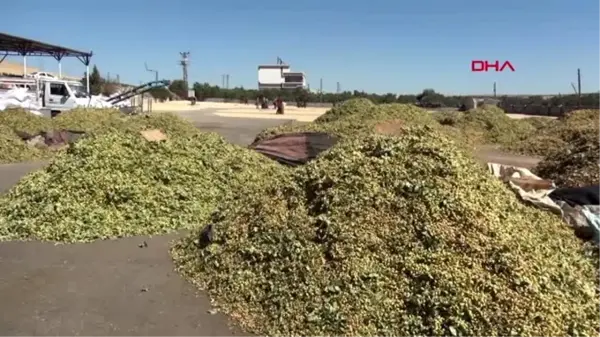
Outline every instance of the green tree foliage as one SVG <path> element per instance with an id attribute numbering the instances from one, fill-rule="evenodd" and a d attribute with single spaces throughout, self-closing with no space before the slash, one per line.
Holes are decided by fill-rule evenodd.
<path id="1" fill-rule="evenodd" d="M 355 90 L 338 93 L 317 93 L 304 90 L 283 90 L 271 89 L 267 90 L 247 89 L 243 87 L 238 87 L 227 89 L 207 83 L 200 83 L 196 82 L 193 86 L 196 98 L 200 101 L 208 99 L 224 99 L 230 101 L 251 102 L 261 95 L 269 99 L 280 97 L 289 102 L 328 103 L 333 104 L 355 98 L 366 98 L 375 103 L 418 103 L 426 107 L 458 107 L 462 102 L 463 96 L 446 96 L 430 88 L 425 89 L 419 94 L 413 95 L 409 94 L 397 95 L 393 93 L 378 94 Z M 561 105 L 572 107 L 577 106 L 578 100 L 577 95 L 559 95 L 549 99 L 539 96 L 522 97 L 506 96 L 498 97 L 506 105 L 521 105 L 530 104 L 556 106 Z M 581 106 L 590 108 L 599 106 L 600 102 L 598 93 L 592 94 L 583 94 L 581 100 Z M 171 87 L 175 87 L 175 80 Z"/>
<path id="2" fill-rule="evenodd" d="M 167 89 L 163 87 L 159 87 L 161 88 L 155 88 L 150 91 L 150 93 L 154 98 L 159 100 L 161 101 L 165 101 L 169 99 L 172 95 L 172 93 Z"/>
<path id="3" fill-rule="evenodd" d="M 98 95 L 101 93 L 102 89 L 102 85 L 104 81 L 99 72 L 98 67 L 94 65 L 91 73 L 89 79 L 90 86 L 90 90 L 93 95 Z"/>
<path id="4" fill-rule="evenodd" d="M 339 93 L 317 93 L 299 89 L 293 90 L 284 90 L 270 89 L 266 90 L 246 89 L 243 87 L 238 87 L 227 89 L 207 83 L 200 83 L 196 82 L 193 86 L 195 92 L 196 98 L 200 101 L 208 99 L 224 99 L 232 101 L 244 101 L 247 99 L 251 101 L 255 100 L 260 94 L 269 99 L 274 99 L 281 96 L 285 101 L 306 102 L 316 103 L 320 102 L 329 104 L 348 100 L 354 98 L 366 98 L 376 103 L 416 103 L 416 95 L 397 95 L 393 93 L 387 93 L 382 95 L 369 93 L 362 91 L 346 91 Z M 443 106 L 456 106 L 460 101 L 460 97 L 456 96 L 445 96 L 437 94 L 442 98 Z M 175 87 L 175 80 L 170 87 Z M 176 92 L 172 88 L 171 91 Z"/>
<path id="5" fill-rule="evenodd" d="M 119 90 L 119 86 L 117 82 L 107 80 L 101 76 L 101 74 L 97 66 L 94 65 L 90 74 L 89 79 L 90 91 L 92 95 L 98 95 L 102 94 L 106 96 L 109 96 L 115 93 Z M 87 82 L 86 76 L 88 75 L 84 72 L 84 76 L 82 79 L 82 84 Z"/>
<path id="6" fill-rule="evenodd" d="M 187 83 L 182 80 L 173 80 L 170 85 L 169 88 L 170 91 L 175 94 L 181 98 L 187 98 L 188 87 Z"/>

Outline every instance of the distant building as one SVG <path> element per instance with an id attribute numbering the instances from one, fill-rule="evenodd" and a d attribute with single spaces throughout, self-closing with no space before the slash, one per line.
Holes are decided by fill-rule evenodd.
<path id="1" fill-rule="evenodd" d="M 273 65 L 258 65 L 258 89 L 287 89 L 306 88 L 307 86 L 306 75 L 302 72 L 292 72 L 289 64 L 277 64 Z"/>

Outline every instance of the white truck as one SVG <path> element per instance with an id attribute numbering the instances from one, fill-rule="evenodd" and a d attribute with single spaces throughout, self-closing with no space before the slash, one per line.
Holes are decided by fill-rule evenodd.
<path id="1" fill-rule="evenodd" d="M 5 77 L 0 79 L 0 91 L 9 92 L 11 89 L 22 88 L 27 90 L 26 96 L 29 97 L 27 100 L 37 106 L 42 114 L 53 117 L 62 112 L 78 107 L 111 107 L 111 104 L 97 97 L 91 97 L 87 94 L 87 90 L 80 82 L 50 78 L 31 78 Z M 3 92 L 0 92 L 1 97 Z"/>
<path id="2" fill-rule="evenodd" d="M 104 104 L 95 99 L 92 103 L 92 98 L 88 95 L 86 89 L 82 84 L 78 82 L 53 79 L 45 79 L 40 81 L 41 87 L 39 91 L 41 106 L 42 104 L 42 110 L 50 110 L 50 116 L 53 117 L 62 112 L 83 106 L 106 107 L 113 106 L 108 103 L 104 106 L 99 106 Z"/>
<path id="3" fill-rule="evenodd" d="M 27 92 L 21 94 L 27 96 L 27 102 L 30 107 L 32 102 L 38 107 L 34 110 L 38 110 L 44 115 L 53 117 L 65 111 L 80 107 L 106 108 L 113 107 L 120 107 L 126 112 L 130 112 L 136 109 L 128 109 L 127 103 L 123 108 L 121 103 L 126 102 L 137 96 L 142 95 L 156 88 L 167 87 L 171 83 L 165 80 L 149 82 L 112 96 L 108 98 L 88 95 L 86 88 L 81 82 L 51 78 L 28 78 L 6 77 L 0 79 L 0 101 L 2 100 L 2 90 L 7 91 L 13 89 L 21 88 Z M 9 104 L 6 106 L 15 106 L 15 104 Z M 151 103 L 147 108 L 151 110 Z"/>

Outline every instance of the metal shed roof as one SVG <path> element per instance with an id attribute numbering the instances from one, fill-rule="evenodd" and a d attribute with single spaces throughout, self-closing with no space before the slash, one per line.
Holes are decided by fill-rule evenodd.
<path id="1" fill-rule="evenodd" d="M 58 60 L 62 59 L 64 57 L 77 57 L 84 65 L 89 65 L 89 60 L 92 56 L 92 52 L 86 52 L 51 44 L 12 35 L 4 33 L 0 33 L 0 62 L 8 56 L 51 56 Z"/>

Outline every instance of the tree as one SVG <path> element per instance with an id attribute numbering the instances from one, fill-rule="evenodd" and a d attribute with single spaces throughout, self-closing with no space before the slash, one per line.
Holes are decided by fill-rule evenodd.
<path id="1" fill-rule="evenodd" d="M 104 82 L 102 85 L 102 92 L 101 90 L 102 95 L 106 96 L 110 96 L 116 93 L 119 89 L 119 85 L 113 82 Z"/>
<path id="2" fill-rule="evenodd" d="M 90 75 L 90 90 L 92 95 L 97 95 L 101 94 L 102 90 L 102 86 L 104 81 L 99 72 L 98 68 L 95 64 Z"/>
<path id="3" fill-rule="evenodd" d="M 169 88 L 170 91 L 175 94 L 181 98 L 187 98 L 188 94 L 188 87 L 186 82 L 182 80 L 173 80 L 170 85 Z"/>
<path id="4" fill-rule="evenodd" d="M 155 88 L 151 90 L 150 91 L 150 95 L 151 93 L 152 97 L 160 101 L 165 101 L 171 97 L 171 92 L 165 88 L 163 87 L 159 87 L 161 88 Z"/>
<path id="5" fill-rule="evenodd" d="M 96 65 L 94 65 L 91 72 L 89 77 L 89 81 L 90 91 L 91 95 L 100 95 L 102 92 L 102 88 L 104 81 L 104 80 L 101 76 L 99 71 Z M 84 76 L 81 82 L 85 84 L 87 81 L 87 73 L 84 73 Z"/>

